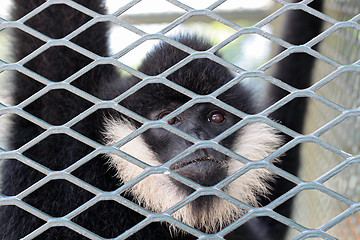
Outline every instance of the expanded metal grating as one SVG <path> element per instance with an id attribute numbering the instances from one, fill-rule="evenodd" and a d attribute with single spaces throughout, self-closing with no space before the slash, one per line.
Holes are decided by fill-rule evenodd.
<path id="1" fill-rule="evenodd" d="M 14 64 L 0 60 L 0 72 L 11 70 L 17 71 L 45 85 L 42 89 L 16 106 L 0 103 L 0 115 L 15 114 L 46 130 L 18 149 L 10 151 L 4 148 L 0 148 L 0 159 L 15 159 L 47 176 L 15 196 L 7 196 L 0 194 L 0 206 L 14 205 L 47 222 L 23 239 L 32 239 L 49 229 L 58 226 L 64 226 L 91 239 L 104 239 L 70 220 L 102 200 L 113 200 L 145 216 L 145 219 L 114 239 L 125 239 L 153 222 L 160 221 L 168 222 L 201 239 L 221 239 L 253 217 L 260 216 L 269 216 L 297 231 L 293 239 L 303 239 L 317 237 L 324 239 L 338 239 L 327 232 L 335 226 L 359 211 L 360 207 L 359 199 L 354 200 L 323 185 L 328 181 L 349 166 L 359 164 L 360 156 L 358 151 L 349 152 L 323 139 L 323 135 L 349 118 L 360 116 L 359 104 L 352 107 L 345 107 L 321 95 L 317 91 L 342 74 L 350 72 L 360 72 L 360 60 L 348 61 L 338 61 L 313 49 L 313 47 L 333 34 L 348 28 L 360 31 L 360 13 L 356 12 L 347 20 L 335 19 L 308 6 L 311 0 L 307 0 L 297 3 L 291 3 L 281 0 L 273 0 L 282 6 L 251 27 L 242 27 L 220 16 L 213 11 L 227 1 L 217 0 L 205 9 L 195 9 L 176 0 L 165 0 L 186 12 L 155 34 L 149 34 L 117 18 L 141 1 L 133 0 L 111 14 L 102 15 L 70 0 L 49 0 L 17 21 L 0 19 L 0 31 L 9 28 L 17 28 L 45 42 L 41 47 Z M 207 234 L 190 227 L 171 217 L 172 213 L 202 195 L 215 195 L 243 208 L 249 210 L 244 216 L 215 234 Z M 243 168 L 214 186 L 204 187 L 189 180 L 170 170 L 169 166 L 183 156 L 204 148 L 213 148 L 246 164 Z M 250 207 L 219 190 L 250 169 L 265 168 L 294 183 L 296 187 L 264 207 Z M 166 173 L 171 177 L 197 190 L 163 213 L 153 213 L 119 195 L 151 174 Z M 221 146 L 217 143 L 250 122 L 263 122 L 294 138 L 262 161 L 250 161 Z M 167 124 L 166 120 L 172 118 L 194 105 L 202 102 L 209 102 L 243 119 L 243 120 L 210 141 L 201 141 Z M 150 128 L 163 128 L 193 143 L 185 152 L 160 166 L 149 166 L 141 161 L 128 155 L 116 148 L 130 141 Z M 136 165 L 144 168 L 144 172 L 112 192 L 105 192 L 75 177 L 71 173 L 100 153 L 114 153 Z M 304 190 L 311 189 L 319 191 L 347 206 L 342 212 L 317 228 L 309 228 L 272 210 Z M 150 121 L 122 107 L 118 103 L 139 89 L 150 83 L 161 83 L 187 96 L 192 99 L 162 120 Z M 345 159 L 314 180 L 306 181 L 268 163 L 297 145 L 306 142 L 315 144 Z M 27 196 L 51 181 L 61 178 L 96 195 L 92 199 L 61 218 L 52 217 L 22 201 Z M 104 146 L 74 131 L 71 127 L 96 111 L 104 108 L 112 108 L 140 122 L 142 126 L 113 146 Z M 251 77 L 258 77 L 289 92 L 287 96 L 256 115 L 249 115 L 215 98 L 242 80 Z M 224 66 L 238 74 L 234 79 L 209 95 L 204 96 L 198 95 L 166 79 L 169 75 L 193 60 L 200 58 L 207 58 Z M 27 150 L 52 134 L 65 134 L 95 149 L 65 170 L 53 171 L 22 154 Z M 310 98 L 340 113 L 335 118 L 308 134 L 300 134 L 268 118 L 270 114 L 296 98 Z M 186 52 L 190 55 L 158 76 L 149 77 L 117 60 L 141 44 L 152 39 L 164 41 Z M 103 101 L 70 84 L 75 80 L 100 64 L 111 64 L 141 79 L 141 82 L 113 100 Z M 213 54 L 244 34 L 257 34 L 286 49 L 253 71 L 247 71 Z M 54 126 L 26 112 L 24 108 L 54 89 L 63 89 L 91 102 L 92 106 L 61 126 Z M 233 34 L 207 51 L 198 52 L 177 42 L 165 35 L 170 31 L 194 16 L 206 16 L 235 30 Z M 291 54 L 299 52 L 307 53 L 333 69 L 330 74 L 320 77 L 310 88 L 298 90 L 265 73 L 274 65 Z M 96 23 L 109 21 L 139 35 L 139 39 L 112 56 L 102 57 L 69 41 Z M 53 82 L 27 69 L 24 65 L 48 49 L 55 46 L 65 46 L 89 58 L 92 62 L 63 81 Z M 301 10 L 320 18 L 330 26 L 316 37 L 303 45 L 295 46 L 261 29 L 289 10 Z M 53 39 L 25 25 L 24 23 L 53 4 L 65 4 L 93 18 L 63 38 Z M 345 10 L 349 1 L 342 1 Z M 359 1 L 352 1 L 356 7 L 360 6 Z"/>

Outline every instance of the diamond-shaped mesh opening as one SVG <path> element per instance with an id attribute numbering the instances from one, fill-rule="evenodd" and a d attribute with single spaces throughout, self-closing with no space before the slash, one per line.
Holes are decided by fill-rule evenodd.
<path id="1" fill-rule="evenodd" d="M 10 151 L 10 150 L 14 150 L 22 146 L 36 137 L 43 132 L 45 131 L 39 127 L 34 123 L 30 122 L 26 115 L 20 116 L 19 116 L 15 114 L 2 114 L 4 115 L 0 115 L 0 128 L 1 132 L 0 137 L 0 148 Z M 9 133 L 9 129 L 12 125 L 11 124 L 15 121 L 21 124 L 24 124 L 32 126 L 33 131 L 28 136 L 24 136 L 24 138 L 20 141 L 16 141 L 16 137 Z M 16 146 L 11 145 L 15 141 L 17 142 Z M 17 131 L 13 129 L 11 129 L 15 132 Z"/>
<path id="2" fill-rule="evenodd" d="M 130 209 L 115 201 L 99 201 L 94 205 L 90 207 L 72 219 L 72 221 L 91 231 L 100 236 L 106 238 L 114 238 L 123 233 L 122 229 L 129 229 L 133 226 L 133 222 L 129 222 L 125 219 L 131 218 L 137 222 L 141 222 L 145 217 L 138 213 Z M 116 219 L 115 220 L 112 225 L 107 225 L 106 218 Z M 86 221 L 90 216 L 95 216 L 92 221 Z M 102 228 L 97 227 L 102 225 Z"/>
<path id="3" fill-rule="evenodd" d="M 341 168 L 343 170 L 324 183 L 324 187 L 325 186 L 354 201 L 358 202 L 360 201 L 360 197 L 356 194 L 354 194 L 354 188 L 356 192 L 358 188 L 357 184 L 359 183 L 359 178 L 356 174 L 360 167 L 359 163 L 352 163 L 350 164 L 346 167 L 344 167 L 345 163 L 345 161 L 343 162 L 339 162 L 337 168 Z"/>
<path id="4" fill-rule="evenodd" d="M 8 219 L 9 223 L 10 221 L 10 226 L 15 227 L 19 229 L 20 230 L 11 234 L 13 235 L 9 235 L 6 237 L 11 237 L 15 239 L 19 239 L 27 235 L 38 228 L 42 226 L 45 222 L 45 221 L 35 216 L 34 214 L 24 210 L 17 206 L 14 206 L 11 205 L 7 206 L 0 206 L 0 211 L 8 216 L 20 216 L 23 221 L 27 223 L 31 223 L 28 227 L 22 226 L 15 226 L 16 222 L 11 220 L 11 218 Z M 6 229 L 3 229 L 3 225 L 1 225 L 0 228 L 3 232 Z"/>
<path id="5" fill-rule="evenodd" d="M 84 143 L 69 136 L 65 134 L 53 134 L 42 140 L 30 148 L 26 150 L 23 154 L 31 159 L 44 166 L 56 171 L 64 169 L 79 160 L 87 154 L 91 152 L 92 148 L 88 146 Z M 59 158 L 52 157 L 50 162 L 49 157 L 43 156 L 42 151 L 47 150 L 50 148 L 54 151 L 59 153 Z M 65 157 L 66 161 L 62 161 Z"/>
<path id="6" fill-rule="evenodd" d="M 164 94 L 169 94 L 172 98 L 167 99 L 169 104 L 172 99 L 177 99 L 178 103 L 178 107 L 183 103 L 187 102 L 190 98 L 184 94 L 177 91 L 172 88 L 161 83 L 149 83 L 141 88 L 141 89 L 137 91 L 127 99 L 125 99 L 122 103 L 132 111 L 139 114 L 143 117 L 150 118 L 149 114 L 148 103 L 146 96 L 153 96 L 153 99 L 163 99 Z M 155 116 L 150 120 L 159 120 Z M 159 107 L 164 104 L 157 102 Z M 156 91 L 152 91 L 155 87 Z M 134 100 L 138 101 L 134 104 Z M 171 108 L 175 110 L 174 106 Z M 139 95 L 142 98 L 138 98 Z M 156 105 L 156 100 L 154 102 Z"/>
<path id="7" fill-rule="evenodd" d="M 3 150 L 9 150 L 8 142 L 5 140 L 9 137 L 7 133 L 2 129 L 0 127 L 0 131 L 2 130 L 2 132 L 4 133 L 0 134 L 0 149 Z M 0 126 L 9 126 L 10 121 L 9 116 L 1 116 L 0 114 Z"/>
<path id="8" fill-rule="evenodd" d="M 139 40 L 139 36 L 134 34 L 134 36 L 131 34 L 128 39 L 127 37 L 128 42 L 126 44 L 125 43 L 123 48 L 122 48 L 116 43 L 117 39 L 125 30 L 121 29 L 117 29 L 118 32 L 114 32 L 112 37 L 114 38 L 114 45 L 116 45 L 116 47 L 112 48 L 117 57 L 118 56 L 119 56 L 119 60 L 120 62 L 132 67 L 138 68 L 139 66 L 146 56 L 146 52 L 161 42 L 160 40 L 154 39 L 150 39 L 145 41 L 141 41 Z M 129 50 L 128 46 L 138 40 L 139 41 L 140 41 L 138 45 L 134 46 L 133 46 Z M 128 74 L 130 73 L 126 73 L 124 74 Z"/>
<path id="9" fill-rule="evenodd" d="M 206 95 L 213 92 L 209 89 L 203 89 L 201 85 L 201 81 L 207 81 L 211 82 L 214 86 L 215 90 L 219 88 L 228 81 L 230 81 L 233 77 L 232 72 L 228 72 L 224 71 L 222 76 L 216 76 L 216 72 L 223 70 L 226 70 L 224 66 L 212 60 L 200 58 L 201 59 L 196 59 L 189 62 L 178 70 L 170 74 L 167 78 L 171 81 L 175 82 L 184 87 L 190 89 L 197 94 Z M 190 83 L 182 80 L 183 79 L 200 79 L 196 82 Z M 189 70 L 194 68 L 199 70 L 191 72 Z M 199 50 L 205 50 L 204 48 Z"/>
<path id="10" fill-rule="evenodd" d="M 113 191 L 118 188 L 120 183 L 118 178 L 115 177 L 117 172 L 114 168 L 110 168 L 108 162 L 108 158 L 104 155 L 99 155 L 90 159 L 86 159 L 86 162 L 82 164 L 72 171 L 71 174 L 84 181 L 104 191 Z M 101 171 L 102 175 L 96 175 L 98 171 Z"/>
<path id="11" fill-rule="evenodd" d="M 202 44 L 197 43 L 192 41 L 192 37 L 184 35 L 184 38 L 175 38 L 176 42 L 182 40 L 179 42 L 187 47 L 184 51 L 177 46 L 173 46 L 172 44 L 166 44 L 162 45 L 162 51 L 154 51 L 149 54 L 145 61 L 149 62 L 146 64 L 142 64 L 138 70 L 150 76 L 155 76 L 164 72 L 169 72 L 165 71 L 174 66 L 179 66 L 170 72 L 169 80 L 182 83 L 182 79 L 180 77 L 192 79 L 201 79 L 201 77 L 214 76 L 214 74 L 221 66 L 220 64 L 212 60 L 205 57 L 193 57 L 196 59 L 185 58 L 189 56 L 189 52 L 198 51 L 200 52 L 208 50 L 212 45 L 206 43 Z M 167 50 L 174 54 L 174 58 L 167 58 Z M 188 70 L 195 67 L 198 71 L 191 72 Z M 179 75 L 179 73 L 188 74 L 183 76 Z M 151 67 L 156 63 L 157 68 Z"/>
<path id="12" fill-rule="evenodd" d="M 180 22 L 178 19 L 178 24 L 172 28 L 167 27 L 162 31 L 167 30 L 166 35 L 172 37 L 170 36 L 175 36 L 182 33 L 197 33 L 205 37 L 209 40 L 214 44 L 218 44 L 222 41 L 229 37 L 236 32 L 237 27 L 236 27 L 225 20 L 219 19 L 218 20 L 218 16 L 211 14 L 212 15 L 202 14 L 195 14 L 197 13 L 191 14 L 189 13 L 182 16 Z M 221 29 L 221 34 L 215 36 L 209 32 L 215 29 Z"/>
<path id="13" fill-rule="evenodd" d="M 248 77 L 238 75 L 236 76 L 220 90 L 216 91 L 217 98 L 223 102 L 241 111 L 246 114 L 255 114 L 260 112 L 264 110 L 267 106 L 264 105 L 267 96 L 263 93 L 266 92 L 267 81 L 262 78 L 262 76 Z M 253 102 L 249 101 L 250 95 L 252 94 L 256 94 L 259 96 L 255 99 L 253 99 Z M 238 92 L 242 93 L 241 97 L 235 96 Z M 242 114 L 236 113 L 237 117 Z"/>
<path id="14" fill-rule="evenodd" d="M 296 222 L 307 228 L 311 228 L 312 229 L 320 227 L 338 215 L 342 213 L 342 211 L 348 208 L 348 206 L 342 202 L 335 199 L 317 190 L 306 190 L 302 191 L 296 195 L 294 203 L 297 207 L 294 211 L 301 211 L 302 218 L 298 216 L 294 218 Z M 327 209 L 332 209 L 332 211 L 328 211 Z M 320 214 L 321 218 L 318 217 Z"/>
<path id="15" fill-rule="evenodd" d="M 359 142 L 360 137 L 358 132 L 356 131 L 350 132 L 345 135 L 344 134 L 344 129 L 350 129 L 360 125 L 360 117 L 350 117 L 345 119 L 337 125 L 325 133 L 321 136 L 321 139 L 323 139 L 329 143 L 347 152 L 355 155 L 359 153 L 359 147 L 357 143 Z"/>
<path id="16" fill-rule="evenodd" d="M 220 53 L 224 53 L 223 58 L 235 65 L 243 69 L 248 70 L 254 70 L 264 64 L 272 57 L 271 54 L 270 47 L 272 42 L 258 34 L 246 34 L 246 31 L 242 31 L 245 33 L 228 44 L 220 50 Z"/>
<path id="17" fill-rule="evenodd" d="M 310 54 L 301 52 L 292 53 L 288 56 L 284 53 L 289 51 L 284 49 L 278 56 L 285 56 L 280 61 L 270 66 L 268 65 L 270 68 L 265 70 L 272 75 L 276 74 L 276 78 L 284 82 L 290 83 L 290 86 L 300 89 L 304 89 L 310 86 L 304 85 L 306 81 L 294 81 L 296 80 L 290 81 L 290 82 L 285 78 L 289 77 L 281 74 L 286 74 L 278 71 L 276 71 L 278 66 L 285 67 L 292 73 L 294 79 L 299 75 L 308 73 L 308 77 L 311 77 L 311 73 L 308 68 L 310 63 L 310 66 L 313 61 L 322 62 L 315 57 Z M 298 62 L 304 62 L 305 64 L 298 66 L 292 64 L 293 61 Z M 330 69 L 325 75 L 325 76 L 330 73 Z M 332 68 L 329 66 L 332 71 L 336 68 Z M 329 65 L 324 63 L 327 67 Z M 297 85 L 292 85 L 292 83 L 295 84 Z M 277 73 L 272 73 L 275 71 Z"/>
<path id="18" fill-rule="evenodd" d="M 150 76 L 155 76 L 162 73 L 170 68 L 174 65 L 178 63 L 189 55 L 189 53 L 185 52 L 177 47 L 172 45 L 167 42 L 170 40 L 162 41 L 156 39 L 154 40 L 149 40 L 142 42 L 139 46 L 135 46 L 132 51 L 123 57 L 126 58 L 128 54 L 130 56 L 135 54 L 145 46 L 152 46 L 150 53 L 154 54 L 147 54 L 145 62 L 146 61 L 152 62 L 152 64 L 141 64 L 139 68 L 139 71 L 146 74 Z M 166 49 L 170 50 L 175 52 L 176 57 L 171 59 L 166 58 Z M 208 49 L 196 49 L 200 47 L 196 45 L 190 45 L 189 41 L 181 43 L 191 48 L 194 48 L 195 50 L 204 51 Z M 155 44 L 164 46 L 164 50 L 160 52 L 158 51 L 154 53 L 159 46 L 154 46 Z M 155 64 L 159 66 L 156 68 L 151 67 Z M 122 57 L 118 60 L 123 61 Z M 138 60 L 137 65 L 141 63 Z M 178 38 L 174 40 L 179 40 Z M 167 61 L 164 61 L 165 58 Z M 144 55 L 143 53 L 140 55 Z"/>
<path id="19" fill-rule="evenodd" d="M 281 175 L 271 171 L 272 175 L 272 179 L 271 179 L 266 183 L 269 184 L 270 189 L 270 193 L 269 194 L 265 196 L 261 196 L 259 206 L 265 206 L 271 203 L 271 204 L 275 204 L 275 206 L 274 211 L 281 214 L 286 214 L 286 211 L 289 211 L 289 207 L 291 207 L 290 203 L 286 202 L 286 200 L 284 204 L 284 200 L 279 201 L 283 204 L 278 203 L 276 203 L 273 201 L 285 194 L 289 194 L 288 192 L 295 187 L 296 187 L 297 184 L 290 179 L 290 180 L 282 176 Z M 275 191 L 274 187 L 279 183 L 280 183 L 282 187 L 281 189 L 276 189 Z M 290 169 L 289 172 L 295 176 L 296 172 L 291 172 L 291 168 L 287 166 L 287 169 Z M 281 166 L 281 162 L 277 163 L 273 165 L 280 166 Z"/>
<path id="20" fill-rule="evenodd" d="M 39 31 L 47 36 L 55 39 L 64 37 L 82 25 L 86 22 L 90 20 L 91 17 L 85 14 L 79 14 L 77 10 L 71 7 L 64 4 L 54 4 L 39 12 L 36 15 L 25 22 L 26 25 L 34 29 Z M 51 16 L 56 14 L 60 11 L 61 12 L 66 12 L 68 16 L 75 24 L 66 28 L 62 29 L 62 31 L 52 31 L 51 29 L 47 29 L 42 27 L 38 29 L 42 24 L 44 19 L 48 19 L 47 16 Z M 61 22 L 55 22 L 53 23 L 49 23 L 47 24 L 61 25 Z M 55 20 L 49 19 L 52 21 L 56 21 L 56 18 L 52 18 Z"/>
<path id="21" fill-rule="evenodd" d="M 23 201 L 40 210 L 54 217 L 59 217 L 64 216 L 77 208 L 93 197 L 94 195 L 83 188 L 65 180 L 54 180 L 49 182 L 32 192 L 27 196 L 23 200 Z M 52 204 L 54 203 L 61 204 L 64 208 L 58 208 L 57 207 L 58 211 L 53 211 Z M 56 188 L 58 190 L 55 195 L 52 191 L 48 190 L 52 188 Z M 37 196 L 40 194 L 46 197 L 40 201 Z"/>
<path id="22" fill-rule="evenodd" d="M 113 64 L 109 64 L 97 63 L 93 62 L 72 76 L 67 80 L 71 81 L 71 85 L 75 86 L 77 88 L 71 88 L 71 92 L 75 93 L 78 96 L 83 97 L 82 102 L 89 101 L 95 103 L 98 99 L 103 100 L 111 100 L 119 96 L 124 91 L 117 87 L 128 83 L 120 81 L 115 83 L 112 81 L 114 77 L 118 78 L 117 74 L 120 74 L 121 76 L 128 75 L 126 76 L 132 75 L 128 72 L 127 72 L 120 67 L 116 69 Z M 95 84 L 87 84 L 89 78 L 94 78 L 99 79 L 99 83 Z M 109 86 L 105 89 L 101 86 L 108 84 Z M 79 89 L 84 92 L 90 95 L 85 95 L 77 89 Z M 106 72 L 106 76 L 104 78 L 103 73 Z M 81 72 L 80 76 L 77 75 Z M 92 113 L 95 109 L 91 110 Z"/>
<path id="23" fill-rule="evenodd" d="M 0 136 L 7 136 L 10 138 L 3 144 L 9 144 L 8 149 L 10 150 L 14 150 L 21 147 L 32 140 L 39 136 L 39 135 L 45 131 L 45 130 L 41 128 L 38 124 L 40 123 L 35 121 L 35 119 L 26 115 L 21 116 L 13 114 L 7 114 L 1 116 L 5 122 L 2 123 L 4 123 L 3 128 L 3 132 Z M 25 136 L 19 141 L 17 140 L 16 135 L 21 133 L 21 130 L 19 130 L 13 129 L 11 124 L 15 122 L 23 126 L 27 126 L 29 127 L 28 132 L 29 130 L 29 134 Z M 8 131 L 7 133 L 9 126 L 15 135 L 8 135 Z"/>
<path id="24" fill-rule="evenodd" d="M 98 44 L 99 42 L 99 47 L 97 48 L 92 47 L 91 38 L 90 40 L 87 36 L 93 32 L 100 31 L 104 29 L 104 28 L 111 27 L 116 24 L 112 24 L 109 22 L 101 22 L 93 23 L 94 21 L 89 24 L 88 28 L 80 32 L 78 28 L 76 32 L 77 35 L 71 39 L 71 42 L 73 42 L 86 49 L 96 54 L 100 54 L 101 57 L 108 57 L 109 54 L 107 49 L 108 37 L 107 35 L 102 36 L 102 38 L 97 39 Z M 103 53 L 106 52 L 105 54 Z"/>
<path id="25" fill-rule="evenodd" d="M 30 78 L 22 72 L 12 70 L 10 71 L 5 71 L 0 74 L 0 75 L 2 79 L 6 79 L 6 77 L 12 77 L 16 80 L 14 82 L 22 83 L 25 86 L 31 86 L 31 88 L 26 88 L 22 89 L 24 90 L 22 94 L 16 93 L 13 90 L 13 83 L 2 81 L 1 84 L 4 88 L 8 88 L 6 89 L 1 89 L 0 94 L 1 92 L 1 98 L 2 96 L 1 102 L 6 104 L 8 106 L 15 105 L 20 103 L 30 97 L 34 95 L 43 88 L 45 87 L 44 84 L 34 79 Z"/>
<path id="26" fill-rule="evenodd" d="M 327 113 L 325 116 L 326 118 L 321 119 L 317 120 L 313 120 L 305 124 L 304 134 L 308 134 L 317 130 L 320 131 L 319 128 L 323 127 L 325 125 L 336 117 L 340 115 L 339 110 L 338 112 L 335 108 L 334 110 L 331 105 L 329 107 L 328 105 L 321 102 L 322 99 L 317 100 L 317 99 L 301 97 L 302 98 L 295 98 L 291 100 L 287 103 L 284 105 L 291 105 L 291 111 L 298 112 L 296 111 L 301 111 L 302 108 L 306 106 L 306 104 L 309 104 L 309 110 L 307 111 L 315 111 L 315 109 L 323 109 L 323 111 Z M 289 121 L 287 122 L 282 124 L 290 128 L 291 129 L 297 125 L 293 122 Z M 307 114 L 307 118 L 309 119 L 313 116 Z M 280 109 L 275 111 L 274 113 L 277 114 L 277 111 L 281 111 L 281 107 Z M 290 97 L 287 99 L 291 99 Z"/>
<path id="27" fill-rule="evenodd" d="M 47 78 L 51 81 L 56 82 L 64 80 L 91 62 L 91 60 L 75 51 L 66 47 L 61 46 L 57 47 L 52 47 L 43 52 L 39 55 L 32 59 L 24 65 L 26 67 L 40 75 Z M 54 60 L 57 67 L 63 71 L 55 72 L 47 72 L 48 66 L 42 66 L 42 68 L 38 67 L 40 63 L 44 64 L 42 59 L 50 56 Z"/>
<path id="28" fill-rule="evenodd" d="M 138 3 L 120 15 L 119 18 L 127 22 L 134 25 L 140 29 L 146 32 L 151 33 L 155 33 L 163 29 L 166 25 L 164 24 L 172 21 L 176 19 L 186 12 L 182 9 L 167 1 L 158 1 L 155 3 L 161 5 L 161 8 L 153 8 L 154 2 L 150 0 L 146 0 Z M 146 16 L 150 13 L 153 17 L 150 19 Z M 148 9 L 148 11 L 144 12 L 144 9 Z M 124 7 L 124 4 L 120 5 Z M 148 30 L 151 29 L 151 32 Z M 146 24 L 142 23 L 146 22 Z"/>
<path id="29" fill-rule="evenodd" d="M 322 47 L 324 55 L 342 64 L 352 64 L 358 60 L 357 55 L 357 50 L 358 44 L 356 40 L 359 34 L 359 30 L 355 28 L 349 27 L 344 27 L 342 28 L 335 28 L 331 31 L 328 31 L 328 36 L 323 40 Z M 342 49 L 343 53 L 349 57 L 344 58 L 344 56 L 335 52 L 328 51 L 324 50 L 330 48 L 337 48 Z"/>
<path id="30" fill-rule="evenodd" d="M 39 98 L 34 101 L 24 108 L 24 110 L 37 117 L 53 125 L 61 125 L 67 122 L 91 106 L 91 103 L 76 95 L 66 90 L 58 89 L 60 90 L 53 90 L 45 94 Z M 48 109 L 38 109 L 44 101 L 50 104 L 54 105 L 54 108 Z M 73 109 L 74 104 L 78 104 L 81 107 L 75 111 Z M 47 117 L 44 111 L 47 113 L 51 113 L 51 117 Z"/>
<path id="31" fill-rule="evenodd" d="M 276 25 L 281 23 L 284 24 L 288 24 L 288 21 L 291 21 L 292 19 L 296 19 L 296 16 L 302 15 L 303 17 L 304 18 L 309 19 L 310 16 L 313 19 L 309 22 L 313 22 L 316 20 L 314 19 L 319 19 L 319 17 L 309 13 L 306 11 L 298 9 L 295 10 L 289 10 L 282 14 L 277 18 L 271 22 L 271 24 Z M 274 32 L 275 36 L 279 36 L 280 38 L 284 38 L 291 44 L 297 45 L 301 45 L 306 43 L 312 39 L 308 37 L 305 36 L 308 36 L 304 34 L 303 36 L 293 37 L 286 34 L 291 34 L 291 31 L 287 31 L 286 29 L 280 29 L 284 31 L 284 35 L 286 36 L 280 35 L 282 34 L 278 32 Z M 316 4 L 320 2 L 318 1 L 313 1 L 313 3 L 311 3 L 307 6 L 312 7 Z M 302 27 L 304 31 L 311 31 L 311 28 L 308 28 L 308 26 L 304 26 Z M 299 27 L 299 29 L 302 25 L 300 24 L 296 26 L 295 25 L 292 27 Z"/>
<path id="32" fill-rule="evenodd" d="M 345 159 L 337 154 L 329 150 L 314 143 L 306 142 L 300 145 L 301 151 L 301 155 L 303 159 L 303 166 L 299 174 L 303 180 L 308 181 L 312 181 L 320 177 L 337 166 L 338 164 L 342 163 Z M 323 163 L 326 162 L 326 164 Z"/>
<path id="33" fill-rule="evenodd" d="M 264 1 L 250 2 L 246 3 L 246 8 L 244 5 L 244 1 L 228 0 L 223 3 L 219 6 L 214 9 L 213 12 L 219 15 L 225 19 L 233 22 L 243 27 L 250 27 L 259 22 L 270 14 L 274 11 L 279 9 L 282 5 L 275 2 Z M 243 17 L 239 18 L 239 16 L 240 15 Z"/>
<path id="34" fill-rule="evenodd" d="M 10 52 L 12 42 L 14 41 L 14 38 L 12 38 L 12 34 L 15 34 L 15 32 L 18 32 L 18 34 L 26 34 L 21 31 L 21 30 L 14 28 L 10 28 L 12 29 L 5 28 L 0 31 L 0 40 L 2 44 L 1 48 L 0 48 L 2 53 L 1 56 L 1 60 L 7 62 L 12 62 L 14 61 L 11 50 Z M 1 77 L 1 79 L 8 79 L 5 77 Z M 0 75 L 4 75 L 4 73 L 3 71 Z M 7 71 L 6 71 L 4 72 L 9 72 Z"/>
<path id="35" fill-rule="evenodd" d="M 30 166 L 23 163 L 16 159 L 8 159 L 3 162 L 2 163 L 2 168 L 6 170 L 7 169 L 11 169 L 9 168 L 15 169 L 18 171 L 26 172 L 26 174 L 33 177 L 30 179 L 24 179 L 20 182 L 15 178 L 7 175 L 10 175 L 5 173 L 3 174 L 7 176 L 8 177 L 1 179 L 3 180 L 2 185 L 2 186 L 5 190 L 0 191 L 2 192 L 0 193 L 9 196 L 14 196 L 20 193 L 30 187 L 38 181 L 46 176 L 44 173 L 38 171 L 38 170 L 34 169 L 34 165 L 30 165 Z M 13 186 L 13 188 L 6 188 L 6 186 Z M 27 160 L 25 159 L 21 159 L 25 161 Z M 7 189 L 11 189 L 10 190 L 6 190 Z"/>
<path id="36" fill-rule="evenodd" d="M 325 85 L 316 91 L 316 93 L 340 105 L 345 108 L 350 109 L 354 109 L 360 107 L 360 100 L 359 96 L 360 84 L 360 74 L 357 72 L 350 71 L 346 71 L 341 73 Z M 352 97 L 346 98 L 341 97 L 345 94 Z"/>
<path id="37" fill-rule="evenodd" d="M 0 93 L 1 98 L 0 103 L 3 106 L 10 106 L 13 104 L 14 100 L 10 97 L 12 92 L 11 90 L 12 84 L 7 81 L 3 80 L 6 79 L 13 77 L 14 71 L 4 71 L 0 73 L 0 84 L 1 88 Z M 0 116 L 0 119 L 4 119 L 5 118 L 1 118 Z"/>

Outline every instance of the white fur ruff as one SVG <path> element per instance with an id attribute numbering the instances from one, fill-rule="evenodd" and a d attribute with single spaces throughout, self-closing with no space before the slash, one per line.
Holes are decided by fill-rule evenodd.
<path id="1" fill-rule="evenodd" d="M 148 209 L 155 212 L 163 212 L 186 197 L 170 179 L 166 174 L 153 174 L 142 180 L 130 189 L 130 193 L 136 197 L 137 201 Z M 224 227 L 245 213 L 243 210 L 225 200 L 215 196 L 213 203 L 202 211 L 197 211 L 193 209 L 191 204 L 188 204 L 174 213 L 172 216 L 189 225 L 197 228 L 201 228 L 208 232 L 216 231 L 217 227 Z M 282 141 L 280 136 L 276 130 L 264 123 L 259 122 L 248 124 L 242 128 L 236 141 L 236 145 L 233 151 L 250 160 L 260 160 L 266 157 L 280 146 Z M 265 169 L 255 169 L 248 172 L 229 184 L 224 191 L 228 194 L 250 205 L 255 206 L 257 205 L 256 195 L 265 195 L 269 190 L 267 182 L 272 180 L 272 173 Z M 120 148 L 121 150 L 138 159 L 152 166 L 158 166 L 162 164 L 156 158 L 153 152 L 149 148 L 140 135 Z M 128 122 L 107 119 L 105 123 L 105 144 L 111 145 L 122 139 L 136 129 Z M 117 176 L 122 182 L 126 182 L 134 178 L 143 172 L 143 169 L 131 163 L 116 155 L 109 155 L 110 163 L 117 171 Z M 228 160 L 228 175 L 233 173 L 242 168 L 244 164 L 234 159 Z"/>

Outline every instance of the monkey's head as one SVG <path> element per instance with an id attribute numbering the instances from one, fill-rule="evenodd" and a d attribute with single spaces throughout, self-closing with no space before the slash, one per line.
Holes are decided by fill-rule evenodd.
<path id="1" fill-rule="evenodd" d="M 119 148 L 121 150 L 151 166 L 159 166 L 175 158 L 169 166 L 170 171 L 159 174 L 151 174 L 128 190 L 141 205 L 155 212 L 161 212 L 165 211 L 192 193 L 196 191 L 196 187 L 191 187 L 176 180 L 173 173 L 177 173 L 186 178 L 202 186 L 214 186 L 246 165 L 235 155 L 237 154 L 249 160 L 260 160 L 272 153 L 279 145 L 281 140 L 276 131 L 272 127 L 260 122 L 248 124 L 234 131 L 227 137 L 221 137 L 222 133 L 237 124 L 242 118 L 219 107 L 216 102 L 209 102 L 191 103 L 191 96 L 175 90 L 170 87 L 160 83 L 149 83 L 126 99 L 123 104 L 127 108 L 152 121 L 163 122 L 162 126 L 150 128 L 134 139 Z M 218 196 L 212 195 L 203 195 L 176 211 L 171 215 L 185 223 L 211 233 L 244 214 L 244 209 Z M 194 59 L 165 78 L 189 90 L 196 95 L 208 95 L 233 79 L 231 72 L 225 67 L 208 59 Z M 228 184 L 222 187 L 222 191 L 252 206 L 256 206 L 258 196 L 266 194 L 268 190 L 267 181 L 272 179 L 271 173 L 264 169 L 254 169 L 247 172 Z M 159 44 L 147 57 L 138 70 L 150 76 L 157 76 L 189 55 L 168 44 Z M 218 99 L 246 113 L 253 113 L 255 109 L 251 94 L 248 90 L 239 83 L 218 96 Z M 131 119 L 126 120 L 113 118 L 106 120 L 105 127 L 106 144 L 114 144 L 142 125 Z M 144 169 L 116 155 L 110 155 L 110 163 L 116 168 L 121 181 L 126 182 L 138 176 Z M 209 49 L 211 45 L 196 37 L 182 37 L 177 40 L 195 50 L 202 51 Z M 175 114 L 172 112 L 180 107 L 184 109 Z M 211 143 L 210 147 L 204 144 L 203 148 L 200 143 Z M 190 135 L 188 139 L 181 134 Z M 181 131 L 172 131 L 173 127 Z"/>

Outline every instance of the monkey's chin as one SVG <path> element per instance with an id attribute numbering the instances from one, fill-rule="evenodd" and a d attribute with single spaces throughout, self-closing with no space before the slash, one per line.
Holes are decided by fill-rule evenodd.
<path id="1" fill-rule="evenodd" d="M 212 186 L 218 183 L 226 177 L 226 168 L 224 168 L 222 163 L 213 159 L 208 158 L 204 159 L 198 159 L 192 160 L 185 162 L 181 162 L 170 167 L 177 173 L 203 186 Z M 183 189 L 189 191 L 188 187 L 176 181 L 179 186 Z"/>

